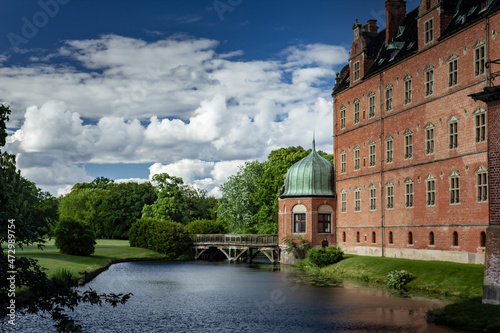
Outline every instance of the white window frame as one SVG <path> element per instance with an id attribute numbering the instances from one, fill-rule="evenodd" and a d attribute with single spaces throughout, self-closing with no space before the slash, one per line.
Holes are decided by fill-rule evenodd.
<path id="1" fill-rule="evenodd" d="M 385 88 L 385 108 L 386 112 L 392 111 L 393 109 L 393 88 L 392 84 L 387 84 Z"/>
<path id="2" fill-rule="evenodd" d="M 429 173 L 426 178 L 426 206 L 428 207 L 432 207 L 436 206 L 436 197 L 437 199 L 436 192 L 436 177 L 435 177 Z"/>
<path id="3" fill-rule="evenodd" d="M 449 144 L 449 148 L 450 150 L 459 148 L 458 147 L 458 118 L 453 115 L 449 118 L 448 123 L 448 130 Z"/>
<path id="4" fill-rule="evenodd" d="M 449 88 L 454 87 L 458 85 L 458 55 L 454 54 L 452 54 L 448 59 L 448 86 Z"/>
<path id="5" fill-rule="evenodd" d="M 414 184 L 412 179 L 411 178 L 407 178 L 404 183 L 405 185 L 405 207 L 408 208 L 413 208 L 414 206 Z"/>
<path id="6" fill-rule="evenodd" d="M 347 211 L 347 191 L 344 189 L 342 189 L 341 192 L 341 213 L 346 213 Z"/>
<path id="7" fill-rule="evenodd" d="M 458 171 L 453 170 L 449 175 L 450 183 L 450 204 L 454 205 L 455 204 L 459 204 L 460 202 L 460 176 L 458 172 Z"/>
<path id="8" fill-rule="evenodd" d="M 340 127 L 341 129 L 345 129 L 346 125 L 346 108 L 345 106 L 341 106 L 340 111 Z"/>
<path id="9" fill-rule="evenodd" d="M 375 211 L 376 209 L 376 186 L 373 184 L 372 183 L 369 187 L 370 197 L 370 211 Z"/>
<path id="10" fill-rule="evenodd" d="M 405 97 L 404 104 L 406 105 L 411 104 L 412 100 L 412 78 L 410 75 L 406 75 L 404 79 Z"/>
<path id="11" fill-rule="evenodd" d="M 431 65 L 427 65 L 424 71 L 425 85 L 425 97 L 432 96 L 434 92 L 434 67 Z"/>
<path id="12" fill-rule="evenodd" d="M 360 212 L 361 210 L 361 190 L 359 187 L 355 187 L 354 192 L 354 211 L 356 212 Z"/>
<path id="13" fill-rule="evenodd" d="M 346 172 L 346 154 L 347 156 L 345 149 L 342 149 L 340 153 L 341 167 L 341 174 L 345 174 Z"/>
<path id="14" fill-rule="evenodd" d="M 354 170 L 360 170 L 360 149 L 359 145 L 356 145 L 353 150 L 354 152 Z"/>
<path id="15" fill-rule="evenodd" d="M 407 129 L 404 133 L 404 151 L 405 155 L 404 156 L 405 160 L 414 158 L 413 157 L 413 132 L 409 129 Z"/>
<path id="16" fill-rule="evenodd" d="M 386 163 L 392 163 L 393 161 L 393 147 L 394 143 L 393 138 L 390 134 L 386 137 Z"/>
<path id="17" fill-rule="evenodd" d="M 430 122 L 424 127 L 425 131 L 426 155 L 430 155 L 434 154 L 435 142 L 435 126 Z"/>
<path id="18" fill-rule="evenodd" d="M 486 111 L 485 109 L 481 107 L 477 107 L 473 114 L 475 117 L 475 142 L 477 143 L 486 142 L 487 138 L 487 116 Z"/>
<path id="19" fill-rule="evenodd" d="M 478 203 L 487 202 L 488 202 L 488 169 L 481 165 L 477 168 L 475 172 L 476 174 L 476 198 Z"/>
<path id="20" fill-rule="evenodd" d="M 359 80 L 360 78 L 360 61 L 358 61 L 354 63 L 353 68 L 353 82 L 355 82 Z"/>
<path id="21" fill-rule="evenodd" d="M 372 140 L 369 143 L 369 167 L 375 167 L 376 165 L 376 142 Z"/>
<path id="22" fill-rule="evenodd" d="M 430 19 L 424 22 L 424 43 L 427 44 L 431 43 L 434 39 L 434 29 L 433 18 Z"/>
<path id="23" fill-rule="evenodd" d="M 393 209 L 394 207 L 394 185 L 392 181 L 388 181 L 386 184 L 386 188 L 387 204 L 387 209 Z"/>
<path id="24" fill-rule="evenodd" d="M 474 69 L 475 77 L 480 76 L 486 73 L 486 53 L 485 42 L 481 40 L 478 40 L 475 44 L 473 48 L 474 50 Z"/>
<path id="25" fill-rule="evenodd" d="M 360 123 L 360 103 L 359 99 L 355 99 L 353 103 L 354 109 L 354 124 L 356 124 Z"/>
<path id="26" fill-rule="evenodd" d="M 375 117 L 375 94 L 374 92 L 370 92 L 368 96 L 369 100 L 369 119 Z"/>

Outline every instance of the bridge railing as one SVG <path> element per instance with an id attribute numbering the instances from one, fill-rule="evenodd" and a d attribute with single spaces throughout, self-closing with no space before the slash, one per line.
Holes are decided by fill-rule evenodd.
<path id="1" fill-rule="evenodd" d="M 193 241 L 194 245 L 220 244 L 223 245 L 261 245 L 278 246 L 278 234 L 258 235 L 253 234 L 239 235 L 213 234 L 198 234 L 193 236 Z"/>

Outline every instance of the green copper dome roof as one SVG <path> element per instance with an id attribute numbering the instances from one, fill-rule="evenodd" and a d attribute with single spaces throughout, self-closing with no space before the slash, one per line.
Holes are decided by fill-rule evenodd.
<path id="1" fill-rule="evenodd" d="M 316 152 L 314 141 L 313 144 L 313 148 L 311 153 L 307 156 L 290 167 L 287 172 L 285 182 L 285 188 L 281 197 L 292 197 L 323 196 L 335 196 L 334 189 L 333 174 L 333 163 L 322 157 Z"/>

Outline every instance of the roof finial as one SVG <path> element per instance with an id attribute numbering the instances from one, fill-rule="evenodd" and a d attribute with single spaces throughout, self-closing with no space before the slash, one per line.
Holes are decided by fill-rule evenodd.
<path id="1" fill-rule="evenodd" d="M 313 151 L 316 151 L 315 146 L 315 130 L 313 130 L 313 146 L 312 147 Z"/>

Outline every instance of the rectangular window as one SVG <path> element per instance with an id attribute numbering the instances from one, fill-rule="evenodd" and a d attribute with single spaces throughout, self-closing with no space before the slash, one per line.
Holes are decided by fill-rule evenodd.
<path id="1" fill-rule="evenodd" d="M 457 123 L 456 121 L 449 124 L 449 149 L 456 149 L 458 146 L 458 121 Z"/>
<path id="2" fill-rule="evenodd" d="M 386 141 L 386 162 L 388 163 L 392 163 L 393 161 L 393 141 L 394 140 L 390 139 Z"/>
<path id="3" fill-rule="evenodd" d="M 433 93 L 434 70 L 432 69 L 430 69 L 425 72 L 425 95 L 428 96 L 432 95 Z"/>
<path id="4" fill-rule="evenodd" d="M 486 114 L 484 111 L 483 113 L 477 114 L 475 117 L 476 140 L 476 142 L 482 142 L 486 141 Z"/>
<path id="5" fill-rule="evenodd" d="M 342 192 L 341 195 L 341 212 L 344 213 L 346 212 L 347 197 L 347 193 L 346 192 Z"/>
<path id="6" fill-rule="evenodd" d="M 375 117 L 375 95 L 373 94 L 369 96 L 369 118 L 371 118 Z"/>
<path id="7" fill-rule="evenodd" d="M 448 83 L 449 87 L 452 87 L 458 84 L 458 59 L 455 59 L 449 62 L 449 72 L 448 77 L 449 75 L 449 81 Z"/>
<path id="8" fill-rule="evenodd" d="M 360 150 L 359 148 L 354 150 L 354 168 L 355 170 L 359 170 L 360 168 Z"/>
<path id="9" fill-rule="evenodd" d="M 346 171 L 346 155 L 345 151 L 342 151 L 340 157 L 341 155 L 341 173 L 345 173 Z"/>
<path id="10" fill-rule="evenodd" d="M 391 111 L 393 107 L 392 102 L 392 94 L 393 92 L 392 87 L 390 87 L 386 89 L 386 111 Z"/>
<path id="11" fill-rule="evenodd" d="M 331 214 L 318 214 L 318 233 L 331 233 Z"/>
<path id="12" fill-rule="evenodd" d="M 354 195 L 355 193 L 355 212 L 359 212 L 361 209 L 360 210 L 361 205 L 360 190 L 355 190 Z"/>
<path id="13" fill-rule="evenodd" d="M 360 107 L 359 101 L 355 101 L 354 104 L 354 124 L 358 124 L 360 121 L 359 115 Z"/>
<path id="14" fill-rule="evenodd" d="M 354 76 L 354 81 L 355 81 L 359 80 L 360 76 L 360 63 L 359 61 L 355 63 L 354 64 L 354 72 L 353 70 Z"/>
<path id="15" fill-rule="evenodd" d="M 424 28 L 425 44 L 429 43 L 433 41 L 433 19 L 430 19 L 424 23 Z"/>
<path id="16" fill-rule="evenodd" d="M 413 207 L 413 183 L 406 183 L 405 186 L 405 199 L 406 207 L 409 208 Z"/>
<path id="17" fill-rule="evenodd" d="M 370 210 L 372 211 L 376 210 L 376 188 L 370 188 Z"/>
<path id="18" fill-rule="evenodd" d="M 346 113 L 345 108 L 342 108 L 340 111 L 340 128 L 343 129 L 345 128 L 346 121 L 345 120 Z"/>
<path id="19" fill-rule="evenodd" d="M 486 172 L 482 172 L 477 174 L 477 201 L 480 202 L 486 202 L 488 199 L 488 191 L 487 174 Z"/>
<path id="20" fill-rule="evenodd" d="M 427 202 L 427 206 L 434 206 L 435 204 L 436 193 L 435 192 L 435 180 L 429 180 L 426 182 Z"/>
<path id="21" fill-rule="evenodd" d="M 426 154 L 433 154 L 434 152 L 434 128 L 430 128 L 426 129 Z"/>
<path id="22" fill-rule="evenodd" d="M 306 231 L 306 214 L 304 213 L 293 214 L 294 218 L 294 233 L 305 233 Z"/>
<path id="23" fill-rule="evenodd" d="M 481 75 L 485 73 L 485 46 L 481 45 L 474 50 L 475 68 L 475 74 L 476 76 Z"/>
<path id="24" fill-rule="evenodd" d="M 404 138 L 405 142 L 405 159 L 410 159 L 412 158 L 413 144 L 413 139 L 412 134 L 406 134 Z"/>
<path id="25" fill-rule="evenodd" d="M 410 104 L 412 101 L 412 80 L 410 77 L 409 79 L 405 80 L 405 104 Z"/>
<path id="26" fill-rule="evenodd" d="M 392 185 L 388 185 L 387 188 L 387 209 L 391 209 L 394 208 L 394 186 Z"/>
<path id="27" fill-rule="evenodd" d="M 370 144 L 369 147 L 369 166 L 371 167 L 375 166 L 376 162 L 376 145 L 374 144 Z"/>
<path id="28" fill-rule="evenodd" d="M 450 178 L 450 202 L 451 204 L 455 204 L 460 202 L 460 193 L 459 182 L 459 178 L 460 177 L 454 176 Z"/>

